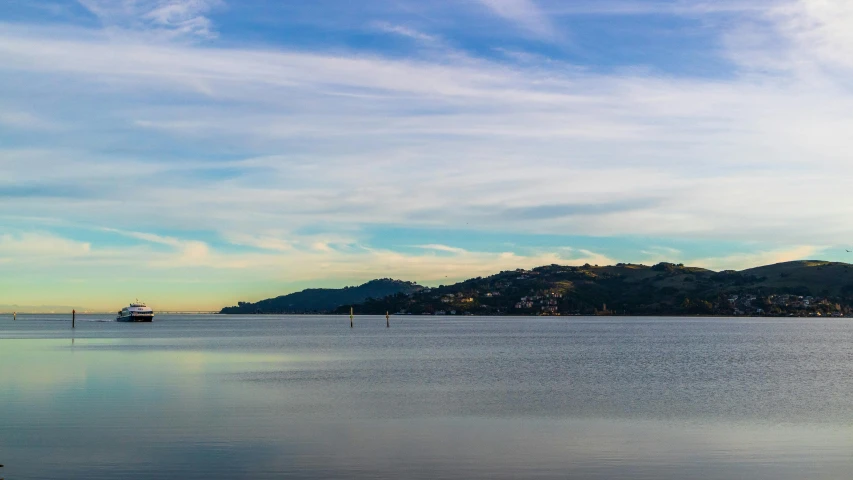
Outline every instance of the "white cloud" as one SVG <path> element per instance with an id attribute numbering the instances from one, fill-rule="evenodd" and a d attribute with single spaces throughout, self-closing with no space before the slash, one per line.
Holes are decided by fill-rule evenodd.
<path id="1" fill-rule="evenodd" d="M 555 16 L 574 15 L 611 15 L 615 16 L 636 15 L 674 15 L 692 17 L 698 17 L 714 14 L 749 13 L 754 14 L 759 14 L 781 3 L 786 0 L 694 0 L 682 1 L 658 0 L 626 1 L 610 0 L 575 0 L 571 1 L 551 0 L 547 5 L 546 9 L 549 15 Z"/>
<path id="2" fill-rule="evenodd" d="M 207 38 L 216 36 L 211 20 L 206 16 L 210 11 L 223 5 L 222 0 L 78 0 L 80 4 L 101 20 L 105 26 L 164 33 L 167 37 L 190 36 Z"/>
<path id="3" fill-rule="evenodd" d="M 228 254 L 213 251 L 211 266 L 218 265 L 236 269 L 246 269 L 263 272 L 285 270 L 289 281 L 308 281 L 326 279 L 357 279 L 361 281 L 382 277 L 410 279 L 431 284 L 465 279 L 476 276 L 490 275 L 504 269 L 527 268 L 553 263 L 579 265 L 589 263 L 608 264 L 614 261 L 603 255 L 588 251 L 576 256 L 565 256 L 555 253 L 545 252 L 528 255 L 521 255 L 510 252 L 498 253 L 468 251 L 457 249 L 451 263 L 443 257 L 432 255 L 412 255 L 385 249 L 359 248 L 345 252 L 329 248 L 313 248 L 278 254 Z"/>
<path id="4" fill-rule="evenodd" d="M 314 250 L 321 252 L 330 252 L 334 251 L 332 247 L 326 242 L 316 242 L 312 244 L 313 251 Z"/>
<path id="5" fill-rule="evenodd" d="M 149 291 L 156 285 L 157 296 L 175 296 L 169 285 L 177 280 L 185 290 L 198 282 L 210 286 L 222 283 L 231 284 L 240 280 L 275 285 L 282 282 L 307 284 L 332 279 L 341 286 L 383 277 L 408 279 L 432 285 L 492 274 L 500 270 L 534 267 L 545 264 L 613 263 L 612 259 L 584 249 L 575 255 L 546 252 L 524 255 L 509 252 L 497 253 L 453 249 L 454 257 L 452 263 L 440 256 L 426 254 L 414 255 L 383 249 L 360 248 L 334 249 L 323 243 L 286 251 L 228 252 L 213 248 L 206 243 L 138 232 L 108 231 L 172 248 L 165 250 L 143 246 L 104 246 L 94 248 L 88 243 L 83 243 L 48 234 L 28 233 L 0 235 L 0 259 L 13 275 L 24 274 L 28 276 L 43 270 L 50 273 L 53 285 L 75 284 L 81 289 L 90 305 L 96 308 L 105 307 L 103 292 L 133 279 Z M 212 299 L 193 304 L 202 308 L 221 307 L 222 299 Z M 0 302 L 12 301 L 11 293 L 0 291 Z"/>
<path id="6" fill-rule="evenodd" d="M 413 28 L 402 25 L 397 25 L 386 22 L 375 22 L 371 25 L 376 29 L 383 32 L 398 35 L 429 44 L 433 44 L 440 41 L 439 37 L 421 32 Z"/>
<path id="7" fill-rule="evenodd" d="M 684 254 L 681 250 L 670 247 L 658 246 L 651 246 L 645 249 L 644 249 L 639 252 L 644 257 L 628 260 L 632 262 L 648 264 L 656 264 L 662 262 L 672 262 L 683 263 Z M 693 266 L 692 262 L 688 261 L 687 263 Z M 704 267 L 706 264 L 702 264 Z"/>
<path id="8" fill-rule="evenodd" d="M 35 130 L 47 130 L 57 127 L 51 122 L 46 121 L 30 112 L 22 111 L 5 110 L 0 110 L 0 124 L 10 128 L 15 128 Z"/>
<path id="9" fill-rule="evenodd" d="M 111 228 L 102 228 L 103 231 L 111 232 L 149 242 L 171 246 L 175 247 L 179 247 L 183 245 L 184 241 L 171 237 L 148 233 L 143 232 L 127 231 Z"/>
<path id="10" fill-rule="evenodd" d="M 795 247 L 765 251 L 739 253 L 721 257 L 705 258 L 696 259 L 688 262 L 689 265 L 703 267 L 718 271 L 723 270 L 740 270 L 765 265 L 798 260 L 811 260 L 825 251 L 826 247 L 807 245 L 803 245 Z"/>
<path id="11" fill-rule="evenodd" d="M 853 46 L 853 3 L 827 0 L 797 0 L 782 5 L 770 11 L 770 15 L 780 33 L 791 41 L 796 60 L 806 62 L 814 62 L 826 65 L 849 67 L 853 66 L 852 54 Z"/>
<path id="12" fill-rule="evenodd" d="M 427 244 L 423 245 L 416 245 L 413 247 L 429 250 L 439 251 L 444 252 L 458 254 L 463 254 L 468 252 L 464 249 L 445 245 L 437 244 Z"/>
<path id="13" fill-rule="evenodd" d="M 259 236 L 240 233 L 229 232 L 225 232 L 225 239 L 234 244 L 246 246 L 267 250 L 286 252 L 291 251 L 295 248 L 292 243 L 276 236 L 264 235 Z"/>
<path id="14" fill-rule="evenodd" d="M 549 39 L 553 39 L 559 36 L 555 28 L 546 15 L 533 0 L 478 0 L 484 5 L 497 15 L 516 23 L 523 28 L 539 36 Z"/>
<path id="15" fill-rule="evenodd" d="M 118 234 L 152 243 L 173 247 L 178 255 L 151 255 L 149 265 L 170 267 L 201 266 L 230 268 L 241 265 L 222 264 L 212 257 L 210 247 L 204 242 L 193 240 L 189 240 L 143 232 L 127 231 L 110 228 L 102 228 L 101 230 Z"/>
<path id="16" fill-rule="evenodd" d="M 82 152 L 2 153 L 0 161 L 17 179 L 86 178 L 109 187 L 115 178 L 131 173 L 150 180 L 132 204 L 105 202 L 65 205 L 72 214 L 121 221 L 121 211 L 133 210 L 134 218 L 156 218 L 172 227 L 189 226 L 226 232 L 244 226 L 252 233 L 272 220 L 296 227 L 322 221 L 350 227 L 369 222 L 501 228 L 509 218 L 482 213 L 561 204 L 569 214 L 552 218 L 512 217 L 514 228 L 547 233 L 740 236 L 746 238 L 806 235 L 806 231 L 788 226 L 817 220 L 837 238 L 851 233 L 853 225 L 830 220 L 847 215 L 845 178 L 852 170 L 843 152 L 849 143 L 851 96 L 840 90 L 822 89 L 776 77 L 748 77 L 726 81 L 664 78 L 636 74 L 597 75 L 575 70 L 518 70 L 496 63 L 455 58 L 445 63 L 365 57 L 351 58 L 301 52 L 238 50 L 124 43 L 98 38 L 55 38 L 0 27 L 0 59 L 10 75 L 83 78 L 87 89 L 109 77 L 109 85 L 94 86 L 108 104 L 127 91 L 146 98 L 145 108 L 126 106 L 115 113 L 132 135 L 156 133 L 176 140 L 261 149 L 271 155 L 223 163 L 230 168 L 263 170 L 263 174 L 223 182 L 224 189 L 163 185 L 156 178 L 171 177 L 167 164 L 115 157 L 99 162 Z M 626 208 L 594 216 L 570 214 L 572 204 L 622 203 Z M 43 217 L 51 201 L 31 199 L 14 209 Z M 187 103 L 206 102 L 204 108 L 160 103 L 158 96 L 189 94 Z M 308 142 L 310 154 L 286 154 L 293 141 Z M 110 198 L 116 189 L 99 187 L 98 193 Z M 79 93 L 69 81 L 68 101 Z M 651 192 L 658 200 L 642 202 Z"/>
<path id="17" fill-rule="evenodd" d="M 34 258 L 42 259 L 69 258 L 76 258 L 89 255 L 91 251 L 91 243 L 75 241 L 42 232 L 30 232 L 18 234 L 0 234 L 0 259 L 4 258 L 8 261 L 17 260 L 30 261 Z"/>
<path id="18" fill-rule="evenodd" d="M 847 79 L 853 64 L 851 57 L 853 50 L 853 6 L 848 2 L 820 0 L 778 0 L 761 4 L 764 8 L 748 21 L 731 29 L 725 37 L 730 55 L 744 70 L 762 73 L 769 72 L 788 76 L 788 81 L 796 81 L 812 89 L 826 88 L 833 89 L 840 88 L 849 89 L 850 83 Z"/>

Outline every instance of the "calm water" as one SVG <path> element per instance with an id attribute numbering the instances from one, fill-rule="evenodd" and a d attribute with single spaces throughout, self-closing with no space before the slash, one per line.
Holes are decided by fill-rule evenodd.
<path id="1" fill-rule="evenodd" d="M 853 468 L 853 321 L 841 319 L 468 318 L 393 317 L 390 330 L 380 317 L 358 317 L 352 331 L 346 317 L 267 317 L 161 316 L 152 324 L 120 324 L 106 321 L 112 317 L 81 316 L 73 333 L 68 316 L 0 316 L 0 462 L 5 480 L 29 479 L 246 478 L 365 479 L 391 478 L 752 479 L 848 479 Z"/>

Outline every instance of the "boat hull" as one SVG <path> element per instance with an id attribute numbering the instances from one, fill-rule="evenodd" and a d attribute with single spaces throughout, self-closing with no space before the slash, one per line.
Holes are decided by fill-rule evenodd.
<path id="1" fill-rule="evenodd" d="M 142 322 L 149 322 L 149 323 L 153 321 L 153 315 L 151 316 L 120 316 L 115 319 L 119 322 L 135 322 L 133 323 Z"/>

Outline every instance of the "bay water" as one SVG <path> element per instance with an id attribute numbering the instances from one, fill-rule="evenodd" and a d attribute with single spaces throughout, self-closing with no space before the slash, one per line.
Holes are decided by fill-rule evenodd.
<path id="1" fill-rule="evenodd" d="M 471 317 L 393 316 L 387 329 L 384 317 L 356 316 L 354 329 L 344 316 L 272 316 L 160 315 L 150 324 L 115 323 L 112 316 L 80 314 L 74 330 L 67 315 L 0 315 L 0 465 L 0 479 L 226 478 L 363 479 L 563 478 L 580 479 L 848 479 L 853 471 L 853 322 L 847 319 L 558 317 Z"/>

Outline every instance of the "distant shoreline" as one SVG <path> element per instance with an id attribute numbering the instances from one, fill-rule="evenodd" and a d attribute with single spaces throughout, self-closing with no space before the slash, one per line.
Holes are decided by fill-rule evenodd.
<path id="1" fill-rule="evenodd" d="M 763 315 L 689 314 L 609 314 L 605 315 L 587 314 L 553 315 L 518 314 L 447 314 L 443 315 L 425 314 L 391 314 L 388 316 L 402 318 L 406 317 L 417 318 L 427 317 L 454 318 L 464 318 L 468 317 L 489 318 L 503 317 L 510 318 L 574 318 L 578 317 L 591 318 L 741 318 L 797 318 L 820 319 L 828 318 L 853 319 L 853 315 L 842 315 L 838 316 L 824 315 Z M 322 317 L 348 317 L 348 314 L 340 313 L 266 313 L 244 314 L 230 314 L 218 312 L 193 312 L 171 313 L 166 312 L 154 315 L 185 316 L 202 315 L 206 316 L 239 317 L 311 316 Z M 71 316 L 71 312 L 0 312 L 0 316 L 11 316 L 16 313 L 19 317 L 36 315 Z M 77 316 L 88 315 L 111 316 L 116 314 L 111 312 L 77 312 Z M 385 314 L 356 314 L 355 317 L 375 317 L 384 318 Z"/>

